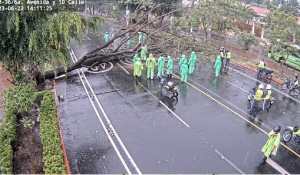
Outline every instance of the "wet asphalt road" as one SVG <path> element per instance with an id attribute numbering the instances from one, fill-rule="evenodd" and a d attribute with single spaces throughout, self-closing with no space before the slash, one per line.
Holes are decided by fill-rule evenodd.
<path id="1" fill-rule="evenodd" d="M 164 107 L 159 102 L 154 96 L 159 97 L 159 81 L 147 81 L 143 78 L 140 83 L 136 83 L 131 75 L 127 75 L 123 69 L 116 65 L 112 71 L 104 74 L 86 74 L 89 80 L 109 118 L 138 166 L 143 173 L 277 173 L 270 165 L 261 165 L 262 155 L 260 150 L 267 136 L 233 113 L 194 88 L 185 84 L 179 84 L 180 92 L 178 104 L 174 108 L 175 113 L 191 127 L 186 126 Z M 57 92 L 66 98 L 60 105 L 61 123 L 69 160 L 71 163 L 72 173 L 124 173 L 125 171 L 102 128 L 95 113 L 92 108 L 78 77 L 72 77 L 67 80 L 61 80 L 57 82 Z M 254 81 L 236 72 L 231 72 L 217 80 L 213 78 L 209 63 L 200 59 L 200 63 L 194 75 L 190 78 L 190 82 L 219 101 L 246 118 L 246 104 L 247 92 L 255 85 Z M 270 113 L 262 114 L 258 116 L 260 120 L 257 124 L 267 131 L 272 127 L 278 124 L 283 126 L 299 124 L 299 104 L 286 99 L 282 95 L 275 93 L 276 102 Z M 272 159 L 288 171 L 292 173 L 299 173 L 300 167 L 300 159 L 288 152 L 285 148 L 281 147 L 277 156 Z M 79 57 L 95 46 L 98 42 L 88 39 L 83 45 L 74 49 L 75 54 Z M 295 151 L 300 152 L 295 145 L 290 145 Z"/>

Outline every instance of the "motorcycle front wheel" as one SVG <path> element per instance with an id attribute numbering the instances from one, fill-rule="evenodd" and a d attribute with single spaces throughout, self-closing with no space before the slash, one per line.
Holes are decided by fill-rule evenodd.
<path id="1" fill-rule="evenodd" d="M 293 136 L 293 132 L 289 129 L 285 129 L 283 132 L 283 134 L 282 138 L 284 143 L 287 143 L 291 141 L 289 140 L 291 140 Z"/>

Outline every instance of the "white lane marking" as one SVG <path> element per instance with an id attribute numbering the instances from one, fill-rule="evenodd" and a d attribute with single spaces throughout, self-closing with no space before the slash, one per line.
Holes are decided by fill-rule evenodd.
<path id="1" fill-rule="evenodd" d="M 129 71 L 124 67 L 122 65 L 118 63 L 117 64 L 126 74 L 130 75 Z"/>
<path id="2" fill-rule="evenodd" d="M 190 128 L 190 125 L 186 122 L 177 114 L 173 111 L 164 103 L 157 97 L 148 89 L 143 85 L 139 82 L 138 82 L 141 87 L 142 85 L 143 89 L 144 89 L 153 97 L 169 111 L 172 115 L 184 125 L 189 128 Z M 123 65 L 118 64 L 118 65 L 126 74 L 130 75 L 130 74 L 127 70 L 127 69 L 122 66 Z"/>
<path id="3" fill-rule="evenodd" d="M 117 147 L 115 143 L 109 133 L 109 132 L 100 116 L 100 115 L 96 107 L 94 102 L 93 102 L 92 98 L 89 93 L 87 88 L 81 76 L 79 71 L 77 70 L 78 75 L 86 93 L 91 104 L 97 116 L 99 121 L 100 121 L 101 125 L 105 132 L 116 153 L 125 169 L 127 173 L 131 175 L 132 173 L 128 167 L 128 166 L 125 161 L 123 157 Z M 75 62 L 73 58 L 73 55 L 71 54 L 72 61 Z M 83 73 L 82 69 L 79 70 Z"/>
<path id="4" fill-rule="evenodd" d="M 103 108 L 103 107 L 94 91 L 89 81 L 86 77 L 84 73 L 82 71 L 83 77 L 86 81 L 87 84 L 90 89 L 91 92 L 95 99 L 98 106 L 102 112 L 102 113 L 106 120 L 108 125 L 110 128 L 114 133 L 117 140 L 127 156 L 129 160 L 138 174 L 142 174 L 140 170 L 130 154 L 125 145 L 122 141 L 112 124 L 106 113 Z M 75 59 L 76 60 L 77 60 L 76 56 L 73 51 L 73 49 L 71 49 L 72 52 Z"/>
<path id="5" fill-rule="evenodd" d="M 243 92 L 247 94 L 250 92 L 246 90 L 245 89 L 238 86 L 231 82 L 232 81 L 226 80 L 225 82 L 239 89 Z"/>
<path id="6" fill-rule="evenodd" d="M 263 82 L 256 79 L 242 72 L 231 67 L 228 68 L 232 70 L 235 72 L 248 78 L 256 82 L 263 83 Z M 300 101 L 297 99 L 291 96 L 286 93 L 285 93 L 280 90 L 276 88 L 272 87 L 273 90 L 274 88 L 274 90 L 282 95 L 287 97 L 293 100 L 298 103 L 300 103 Z"/>
<path id="7" fill-rule="evenodd" d="M 221 106 L 222 106 L 226 109 L 230 111 L 237 116 L 243 120 L 247 122 L 253 126 L 266 135 L 268 135 L 268 133 L 264 130 L 254 123 L 250 121 L 243 116 L 221 102 L 213 97 L 207 93 L 206 93 L 200 89 L 196 86 L 188 82 L 185 83 L 187 84 L 196 90 L 205 95 L 209 98 L 214 101 Z M 299 158 L 300 158 L 300 155 L 295 151 L 288 146 L 281 142 L 281 145 L 289 151 Z M 172 74 L 177 78 L 179 78 L 176 74 Z M 202 88 L 209 90 L 207 91 L 211 91 L 204 87 Z M 214 94 L 214 92 L 210 92 L 213 94 Z M 200 84 L 199 86 L 201 86 Z M 217 94 L 216 96 L 218 96 Z M 267 126 L 266 124 L 265 126 Z"/>
<path id="8" fill-rule="evenodd" d="M 238 165 L 236 165 L 231 161 L 223 154 L 219 151 L 219 150 L 215 149 L 214 150 L 221 158 L 222 159 L 230 165 L 238 172 L 241 174 L 247 174 L 245 173 L 240 169 L 236 166 Z"/>
<path id="9" fill-rule="evenodd" d="M 286 175 L 291 174 L 288 172 L 284 169 L 278 164 L 270 158 L 269 157 L 266 161 L 266 162 L 280 173 Z"/>

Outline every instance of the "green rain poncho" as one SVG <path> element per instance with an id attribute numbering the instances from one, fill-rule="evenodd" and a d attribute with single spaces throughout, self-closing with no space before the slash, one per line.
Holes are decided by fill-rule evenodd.
<path id="1" fill-rule="evenodd" d="M 143 65 L 141 61 L 139 60 L 135 62 L 134 61 L 133 73 L 135 77 L 141 77 L 143 68 Z"/>
<path id="2" fill-rule="evenodd" d="M 139 58 L 138 54 L 135 54 L 133 58 L 133 65 L 136 61 L 140 61 L 140 56 Z"/>
<path id="3" fill-rule="evenodd" d="M 156 61 L 152 54 L 150 54 L 146 61 L 147 71 L 147 79 L 151 79 L 149 78 L 153 79 L 154 77 L 154 71 L 156 63 Z"/>
<path id="4" fill-rule="evenodd" d="M 168 56 L 167 67 L 167 73 L 168 75 L 173 74 L 173 69 L 174 65 L 173 64 L 173 60 L 171 56 Z"/>
<path id="5" fill-rule="evenodd" d="M 215 61 L 214 70 L 215 68 L 215 75 L 217 78 L 220 74 L 220 73 L 222 66 L 222 62 L 221 57 L 222 56 L 218 55 Z"/>
<path id="6" fill-rule="evenodd" d="M 185 56 L 186 55 L 182 55 L 180 58 L 179 63 L 180 69 L 182 65 L 183 64 L 187 64 L 187 60 Z"/>
<path id="7" fill-rule="evenodd" d="M 189 74 L 192 74 L 194 72 L 196 64 L 197 58 L 197 56 L 195 52 L 193 50 L 192 52 L 188 63 L 189 67 Z"/>
<path id="8" fill-rule="evenodd" d="M 271 131 L 268 135 L 268 139 L 266 143 L 263 147 L 261 151 L 262 151 L 265 157 L 270 157 L 271 153 L 272 155 L 276 155 L 278 149 L 280 145 L 280 133 L 274 133 L 274 131 Z"/>
<path id="9" fill-rule="evenodd" d="M 163 56 L 160 56 L 158 60 L 158 75 L 157 76 L 161 78 L 164 74 L 164 61 L 165 63 L 164 58 Z"/>
<path id="10" fill-rule="evenodd" d="M 141 58 L 142 60 L 146 60 L 147 58 L 147 54 L 148 50 L 147 52 L 147 46 L 145 46 L 141 48 Z"/>
<path id="11" fill-rule="evenodd" d="M 188 76 L 188 68 L 189 70 L 188 65 L 187 63 L 183 63 L 181 66 L 180 70 L 181 80 L 181 81 L 186 82 L 187 82 Z"/>
<path id="12" fill-rule="evenodd" d="M 110 38 L 108 31 L 107 33 L 106 31 L 103 37 L 105 44 L 109 42 Z"/>

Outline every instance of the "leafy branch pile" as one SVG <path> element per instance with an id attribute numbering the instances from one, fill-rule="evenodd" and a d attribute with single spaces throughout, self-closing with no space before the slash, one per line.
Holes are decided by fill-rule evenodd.
<path id="1" fill-rule="evenodd" d="M 60 145 L 60 138 L 58 132 L 59 128 L 58 127 L 58 122 L 56 112 L 56 108 L 54 98 L 51 92 L 47 91 L 46 91 L 43 98 L 40 109 L 40 134 L 43 146 L 43 152 L 44 172 L 47 174 L 66 174 L 65 170 L 63 158 L 63 154 Z"/>
<path id="2" fill-rule="evenodd" d="M 8 174 L 12 174 L 12 164 L 13 154 L 12 145 L 16 138 L 16 115 L 19 113 L 25 112 L 30 110 L 35 99 L 34 92 L 32 86 L 28 85 L 26 86 L 19 86 L 9 89 L 5 94 L 5 115 L 4 120 L 0 128 L 0 173 Z"/>

